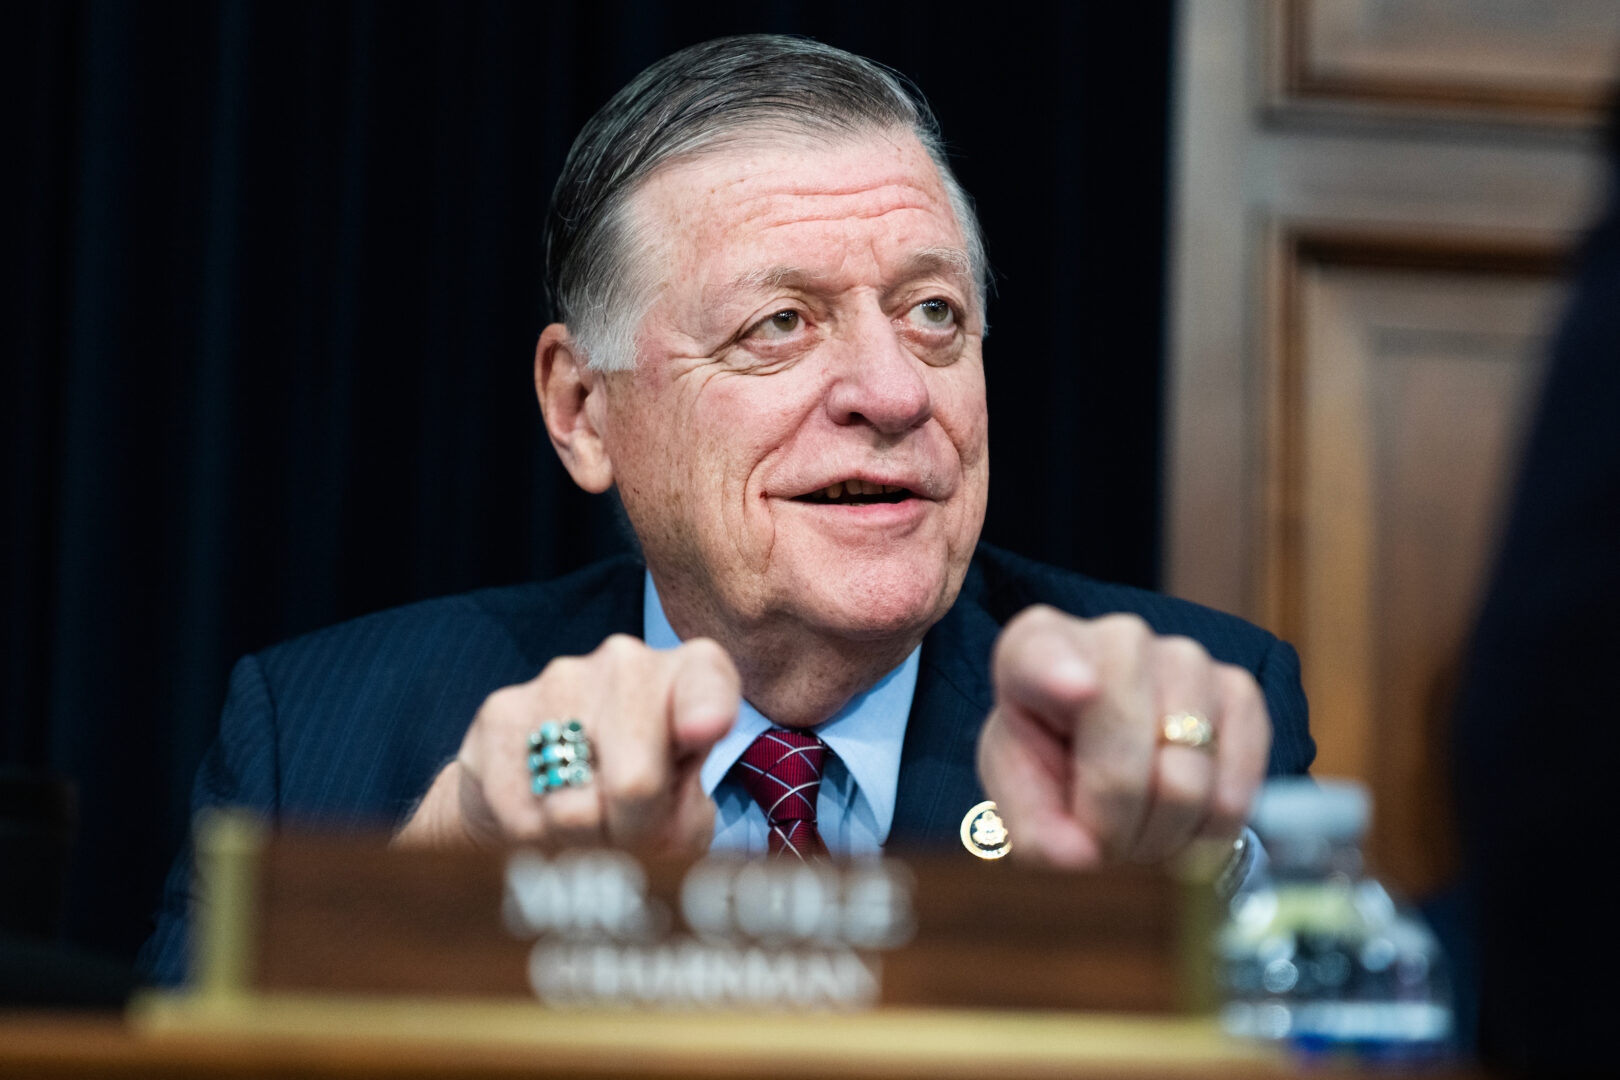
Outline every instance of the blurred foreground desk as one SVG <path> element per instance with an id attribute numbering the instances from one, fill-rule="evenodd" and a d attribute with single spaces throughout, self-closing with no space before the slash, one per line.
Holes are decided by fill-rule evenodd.
<path id="1" fill-rule="evenodd" d="M 175 1001 L 149 1000 L 134 1010 L 128 1024 L 116 1019 L 19 1014 L 0 1015 L 0 1077 L 216 1078 L 443 1078 L 552 1077 L 574 1080 L 617 1078 L 770 1078 L 774 1080 L 1065 1077 L 1081 1080 L 1142 1080 L 1147 1077 L 1264 1080 L 1300 1075 L 1327 1080 L 1479 1077 L 1458 1068 L 1399 1070 L 1316 1065 L 1307 1069 L 1283 1057 L 1225 1041 L 1207 1020 L 1117 1016 L 898 1010 L 849 1016 L 806 1017 L 546 1012 L 523 1003 L 373 1001 L 309 998 L 244 1003 L 240 1010 L 215 1006 L 206 1017 Z"/>
<path id="2" fill-rule="evenodd" d="M 311 1077 L 806 1078 L 1194 1077 L 1268 1078 L 1294 1075 L 1300 1068 L 1278 1052 L 1224 1038 L 1211 1017 L 1209 935 L 1216 905 L 1207 879 L 1122 870 L 1084 877 L 1040 872 L 963 852 L 922 860 L 806 864 L 712 858 L 693 864 L 644 864 L 614 852 L 393 852 L 382 838 L 267 836 L 250 824 L 226 821 L 203 831 L 197 961 L 190 993 L 141 995 L 123 1018 L 0 1014 L 0 1077 Z M 1315 1066 L 1311 1076 L 1363 1075 Z"/>

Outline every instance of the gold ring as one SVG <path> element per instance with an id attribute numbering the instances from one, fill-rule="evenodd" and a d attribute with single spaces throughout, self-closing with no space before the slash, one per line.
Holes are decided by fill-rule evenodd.
<path id="1" fill-rule="evenodd" d="M 1165 744 L 1197 749 L 1213 747 L 1215 740 L 1215 730 L 1210 720 L 1201 714 L 1189 712 L 1174 712 L 1161 718 L 1160 738 Z"/>

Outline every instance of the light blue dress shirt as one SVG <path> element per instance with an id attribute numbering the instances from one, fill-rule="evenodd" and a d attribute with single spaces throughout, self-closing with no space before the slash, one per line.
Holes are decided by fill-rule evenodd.
<path id="1" fill-rule="evenodd" d="M 833 751 L 825 766 L 817 804 L 817 827 L 830 852 L 841 855 L 878 854 L 888 836 L 894 815 L 902 744 L 916 686 L 920 654 L 920 645 L 897 667 L 827 721 L 813 729 Z M 774 724 L 744 699 L 732 730 L 712 748 L 699 773 L 703 789 L 717 805 L 713 850 L 731 850 L 763 855 L 768 849 L 768 825 L 762 810 L 739 784 L 726 778 L 731 768 L 756 737 Z M 652 649 L 673 649 L 681 643 L 667 619 L 649 571 L 644 590 L 644 641 Z"/>

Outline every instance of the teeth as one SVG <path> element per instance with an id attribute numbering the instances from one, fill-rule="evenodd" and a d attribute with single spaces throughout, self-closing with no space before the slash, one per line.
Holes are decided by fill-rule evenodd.
<path id="1" fill-rule="evenodd" d="M 904 488 L 899 485 L 890 485 L 871 482 L 856 478 L 847 480 L 829 485 L 816 493 L 819 498 L 836 501 L 846 495 L 853 496 L 884 496 L 904 492 Z"/>

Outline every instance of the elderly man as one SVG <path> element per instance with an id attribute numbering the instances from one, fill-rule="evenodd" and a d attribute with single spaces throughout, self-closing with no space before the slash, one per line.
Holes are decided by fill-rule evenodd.
<path id="1" fill-rule="evenodd" d="M 1201 838 L 1231 842 L 1268 767 L 1303 772 L 1312 755 L 1294 651 L 1261 630 L 1204 608 L 1052 570 L 978 544 L 989 478 L 983 362 L 985 260 L 972 205 L 951 174 L 928 106 L 880 65 L 807 40 L 760 36 L 706 42 L 656 63 L 606 104 L 578 137 L 555 192 L 548 236 L 548 284 L 560 319 L 540 336 L 534 382 L 552 443 L 574 480 L 590 492 L 618 492 L 643 558 L 606 561 L 559 582 L 472 594 L 381 614 L 283 645 L 237 665 L 218 743 L 198 776 L 198 804 L 245 803 L 278 818 L 393 822 L 399 844 L 609 844 L 649 851 L 863 852 L 965 836 L 964 814 L 993 798 L 1017 854 L 1077 868 L 1115 859 L 1162 861 Z M 160 979 L 180 974 L 188 867 L 180 862 L 145 961 Z"/>

